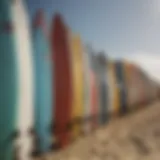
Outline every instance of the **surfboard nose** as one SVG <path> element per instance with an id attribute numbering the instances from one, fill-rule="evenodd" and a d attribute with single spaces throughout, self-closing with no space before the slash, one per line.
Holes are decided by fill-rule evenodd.
<path id="1" fill-rule="evenodd" d="M 60 15 L 62 14 L 56 13 L 54 17 L 53 16 L 53 20 L 52 23 L 53 21 L 52 27 L 55 28 L 55 32 L 58 33 L 57 29 L 58 30 L 63 28 L 63 30 L 65 30 L 65 26 L 66 27 L 64 23 L 63 17 Z M 54 32 L 53 31 L 53 33 L 54 33 Z"/>
<path id="2" fill-rule="evenodd" d="M 53 23 L 55 21 L 61 23 L 63 22 L 63 20 L 62 16 L 58 13 L 57 12 L 53 18 Z"/>
<path id="3" fill-rule="evenodd" d="M 43 9 L 39 9 L 36 14 L 35 17 L 34 24 L 33 24 L 35 28 L 37 27 L 44 26 L 45 22 L 44 24 L 44 17 L 45 17 Z"/>

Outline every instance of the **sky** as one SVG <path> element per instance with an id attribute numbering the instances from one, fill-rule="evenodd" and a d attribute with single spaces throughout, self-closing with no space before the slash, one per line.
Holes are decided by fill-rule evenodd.
<path id="1" fill-rule="evenodd" d="M 132 61 L 138 64 L 144 69 L 154 78 L 160 82 L 160 73 L 159 75 L 160 67 L 160 0 L 27 0 L 27 4 L 29 9 L 29 13 L 32 18 L 38 8 L 43 8 L 46 14 L 48 24 L 51 23 L 52 18 L 57 11 L 62 14 L 66 22 L 73 31 L 80 34 L 84 44 L 91 44 L 96 51 L 104 51 L 109 57 L 114 58 L 124 58 Z"/>

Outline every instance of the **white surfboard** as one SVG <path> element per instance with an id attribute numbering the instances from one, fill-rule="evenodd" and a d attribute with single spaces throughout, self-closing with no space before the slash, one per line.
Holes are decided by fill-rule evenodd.
<path id="1" fill-rule="evenodd" d="M 19 148 L 18 153 L 18 158 L 21 160 L 29 160 L 31 159 L 32 143 L 33 138 L 30 132 L 33 127 L 33 73 L 32 54 L 31 39 L 30 35 L 29 24 L 29 20 L 25 10 L 24 4 L 23 4 L 22 0 L 14 0 L 12 6 L 12 10 L 14 26 L 16 45 L 18 61 L 18 68 L 19 72 L 18 76 L 19 86 L 19 101 L 17 115 L 17 128 L 19 132 L 19 136 L 16 144 Z"/>

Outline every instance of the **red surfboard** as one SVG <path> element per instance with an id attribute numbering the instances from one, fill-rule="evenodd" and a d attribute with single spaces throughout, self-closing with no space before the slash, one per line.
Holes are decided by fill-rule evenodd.
<path id="1" fill-rule="evenodd" d="M 54 61 L 54 79 L 55 77 L 53 88 L 55 91 L 54 100 L 55 98 L 55 110 L 53 111 L 55 116 L 54 121 L 54 125 L 55 127 L 54 132 L 55 138 L 59 146 L 59 147 L 64 148 L 69 142 L 70 136 L 69 131 L 71 115 L 72 90 L 71 73 L 70 52 L 69 48 L 68 35 L 67 28 L 64 23 L 62 18 L 59 14 L 55 15 L 55 16 L 53 20 L 51 31 L 51 38 L 52 54 Z"/>
<path id="2" fill-rule="evenodd" d="M 90 75 L 91 83 L 90 81 L 91 85 L 91 107 L 92 121 L 91 127 L 93 130 L 97 128 L 98 122 L 97 123 L 98 117 L 97 118 L 98 114 L 97 116 L 98 112 L 98 102 L 97 104 L 98 98 L 97 100 L 98 96 L 97 94 L 98 92 L 97 93 L 96 79 L 95 74 L 93 70 L 90 71 Z"/>

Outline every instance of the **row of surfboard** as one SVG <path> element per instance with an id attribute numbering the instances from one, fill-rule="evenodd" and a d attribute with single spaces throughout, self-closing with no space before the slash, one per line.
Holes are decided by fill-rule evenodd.
<path id="1" fill-rule="evenodd" d="M 78 34 L 74 34 L 64 22 L 61 16 L 57 14 L 53 20 L 50 33 L 48 30 L 45 21 L 45 17 L 43 11 L 39 9 L 31 26 L 25 6 L 22 0 L 16 0 L 12 1 L 6 0 L 0 0 L 0 81 L 0 160 L 30 160 L 34 156 L 46 153 L 52 149 L 59 148 L 63 148 L 73 141 L 82 133 L 88 134 L 99 126 L 107 123 L 109 118 L 120 113 L 125 113 L 139 104 L 143 104 L 153 100 L 158 97 L 158 88 L 139 68 L 132 64 L 121 61 L 111 61 L 107 59 L 104 53 L 94 54 L 84 47 Z"/>

